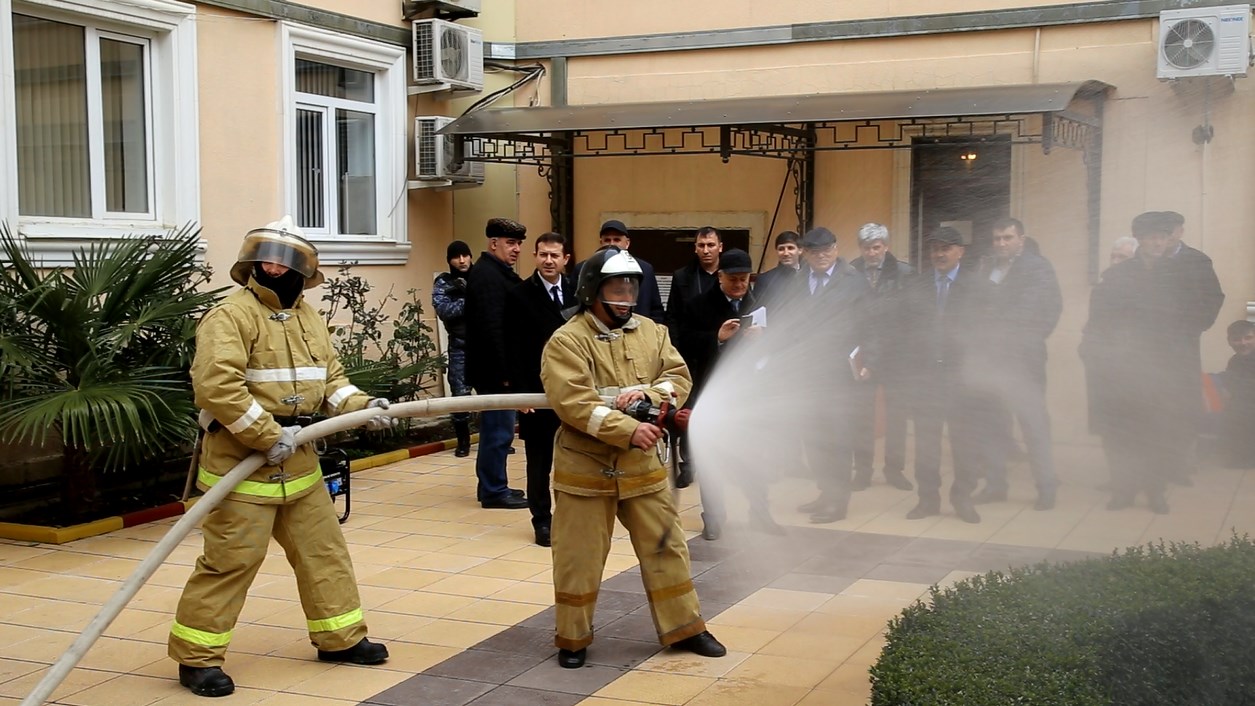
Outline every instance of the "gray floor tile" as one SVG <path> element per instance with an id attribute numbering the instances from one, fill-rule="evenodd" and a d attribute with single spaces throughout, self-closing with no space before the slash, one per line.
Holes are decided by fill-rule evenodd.
<path id="1" fill-rule="evenodd" d="M 655 634 L 647 641 L 630 640 L 621 638 L 597 637 L 588 649 L 587 663 L 624 669 L 634 668 L 662 649 Z"/>
<path id="2" fill-rule="evenodd" d="M 472 702 L 470 706 L 573 706 L 584 699 L 586 695 L 516 687 L 507 685 L 499 687 Z"/>
<path id="3" fill-rule="evenodd" d="M 884 563 L 875 567 L 865 574 L 863 578 L 879 580 L 904 582 L 930 585 L 938 582 L 954 569 L 947 566 L 930 566 L 889 563 Z"/>
<path id="4" fill-rule="evenodd" d="M 533 653 L 512 654 L 473 648 L 452 657 L 429 669 L 424 673 L 445 677 L 485 682 L 494 685 L 502 684 L 540 663 L 546 656 Z"/>
<path id="5" fill-rule="evenodd" d="M 464 706 L 494 688 L 491 684 L 419 674 L 367 700 L 366 704 L 385 706 L 413 706 L 419 704 L 438 704 L 442 706 Z"/>
<path id="6" fill-rule="evenodd" d="M 529 689 L 537 689 L 582 695 L 590 695 L 624 674 L 628 670 L 590 663 L 579 669 L 566 669 L 559 667 L 555 659 L 549 659 L 510 681 L 507 685 Z"/>

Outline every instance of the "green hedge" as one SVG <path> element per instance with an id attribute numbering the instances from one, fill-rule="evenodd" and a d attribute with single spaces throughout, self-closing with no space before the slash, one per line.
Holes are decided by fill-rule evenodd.
<path id="1" fill-rule="evenodd" d="M 1210 549 L 1191 544 L 1160 544 L 1130 549 L 1110 557 L 1057 565 L 1049 564 L 974 577 L 943 590 L 932 588 L 930 605 L 919 601 L 891 622 L 886 645 L 872 672 L 872 706 L 1005 706 L 1012 704 L 1075 706 L 1122 705 L 1220 706 L 1255 703 L 1255 545 L 1245 535 Z"/>

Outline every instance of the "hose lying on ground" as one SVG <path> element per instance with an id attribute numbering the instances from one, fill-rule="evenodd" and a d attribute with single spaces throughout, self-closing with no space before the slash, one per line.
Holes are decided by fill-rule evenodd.
<path id="1" fill-rule="evenodd" d="M 46 701 L 144 584 L 193 528 L 240 483 L 265 463 L 264 454 L 255 453 L 239 463 L 195 503 L 166 534 L 116 592 L 25 699 L 20 706 L 40 706 Z M 550 406 L 544 394 L 505 394 L 455 397 L 392 404 L 385 414 L 394 417 L 419 417 L 461 412 L 546 408 Z M 383 410 L 372 408 L 337 416 L 304 428 L 295 436 L 298 445 L 312 442 L 325 436 L 363 426 L 371 418 L 381 414 Z"/>

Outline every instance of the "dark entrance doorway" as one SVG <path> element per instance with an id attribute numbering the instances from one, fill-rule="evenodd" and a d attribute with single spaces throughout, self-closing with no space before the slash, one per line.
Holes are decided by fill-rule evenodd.
<path id="1" fill-rule="evenodd" d="M 631 254 L 648 262 L 654 267 L 664 303 L 668 300 L 672 272 L 691 263 L 694 258 L 694 244 L 698 228 L 686 229 L 630 229 Z M 749 251 L 750 233 L 749 229 L 718 229 L 725 249 L 737 248 Z"/>
<path id="2" fill-rule="evenodd" d="M 992 222 L 1010 213 L 1011 140 L 1006 136 L 991 136 L 986 138 L 915 138 L 911 148 L 912 179 L 911 238 L 912 261 L 926 267 L 926 258 L 921 248 L 923 239 L 936 228 L 943 225 L 951 226 L 963 233 L 968 244 L 967 257 L 977 258 L 988 250 Z"/>

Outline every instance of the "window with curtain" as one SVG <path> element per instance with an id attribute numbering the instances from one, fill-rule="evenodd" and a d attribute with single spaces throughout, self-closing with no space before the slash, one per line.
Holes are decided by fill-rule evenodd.
<path id="1" fill-rule="evenodd" d="M 14 78 L 17 109 L 15 117 L 19 211 L 20 215 L 74 218 L 151 215 L 153 210 L 150 111 L 150 47 L 147 39 L 107 32 L 91 27 L 13 13 Z"/>
<path id="2" fill-rule="evenodd" d="M 333 235 L 373 235 L 377 233 L 379 220 L 377 131 L 379 110 L 376 104 L 376 74 L 298 57 L 295 61 L 296 118 L 295 129 L 297 224 L 309 232 Z"/>

